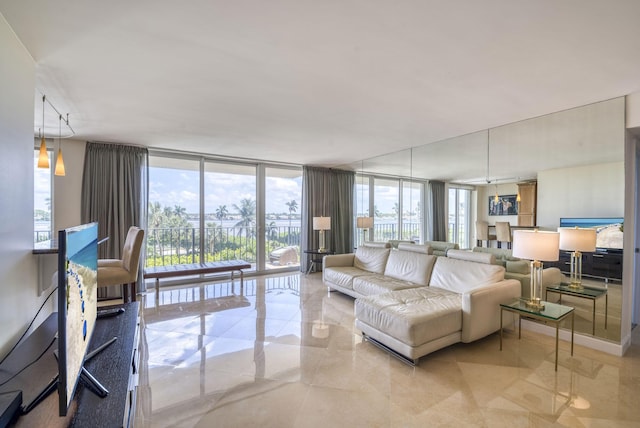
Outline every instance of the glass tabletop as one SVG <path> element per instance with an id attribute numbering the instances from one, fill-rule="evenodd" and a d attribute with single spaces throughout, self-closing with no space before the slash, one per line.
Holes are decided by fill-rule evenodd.
<path id="1" fill-rule="evenodd" d="M 563 283 L 559 285 L 551 286 L 547 287 L 547 291 L 557 292 L 561 292 L 565 294 L 580 296 L 584 296 L 596 298 L 607 294 L 607 288 L 600 288 L 583 286 L 583 287 L 578 289 L 570 287 L 568 283 Z"/>
<path id="2" fill-rule="evenodd" d="M 527 306 L 527 299 L 521 298 L 500 304 L 502 308 L 515 310 L 524 314 L 529 314 L 552 320 L 557 320 L 572 312 L 575 308 L 549 302 L 542 302 L 545 308 L 541 310 Z"/>

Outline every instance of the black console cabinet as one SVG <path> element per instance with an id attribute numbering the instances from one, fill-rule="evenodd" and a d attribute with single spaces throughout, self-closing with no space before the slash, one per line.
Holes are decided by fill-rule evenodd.
<path id="1" fill-rule="evenodd" d="M 582 275 L 586 277 L 590 277 L 608 280 L 622 281 L 623 255 L 622 250 L 610 249 L 597 249 L 597 252 L 582 253 Z M 570 268 L 571 252 L 562 250 L 559 254 L 559 260 L 556 262 L 544 262 L 544 267 L 558 267 L 564 274 L 570 274 Z"/>
<path id="2" fill-rule="evenodd" d="M 77 390 L 66 417 L 58 417 L 58 395 L 56 390 L 28 413 L 19 417 L 15 422 L 15 426 L 22 427 L 65 427 L 69 426 L 84 427 L 102 426 L 107 427 L 133 427 L 138 367 L 139 315 L 139 302 L 124 304 L 125 312 L 116 316 L 97 320 L 91 343 L 90 350 L 116 336 L 117 340 L 87 363 L 86 368 L 110 391 L 106 398 L 100 398 L 79 384 Z M 49 348 L 57 329 L 57 314 L 54 313 L 24 341 L 4 363 L 0 369 L 0 381 L 7 378 L 30 362 L 37 361 L 1 388 L 0 392 L 4 391 L 23 390 L 23 405 L 32 400 L 57 373 L 57 365 L 52 351 L 57 348 L 57 341 Z M 41 358 L 36 358 L 48 348 Z"/>

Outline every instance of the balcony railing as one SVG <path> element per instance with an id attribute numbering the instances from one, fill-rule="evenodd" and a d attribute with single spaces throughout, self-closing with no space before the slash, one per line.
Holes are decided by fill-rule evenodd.
<path id="1" fill-rule="evenodd" d="M 51 232 L 49 231 L 34 231 L 34 243 L 46 241 L 51 239 Z"/>
<path id="2" fill-rule="evenodd" d="M 398 234 L 398 223 L 380 224 L 374 224 L 374 241 L 403 240 L 419 240 L 421 235 L 420 230 L 420 223 L 416 222 L 403 222 L 402 229 L 402 233 Z"/>
<path id="3" fill-rule="evenodd" d="M 217 226 L 204 228 L 204 253 L 201 260 L 200 253 L 200 229 L 195 227 L 165 228 L 152 228 L 148 230 L 146 252 L 146 267 L 191 263 L 198 263 L 202 261 L 219 261 L 241 259 L 251 263 L 257 263 L 257 249 L 256 226 L 242 227 L 238 226 L 230 227 Z M 270 252 L 278 248 L 289 246 L 299 247 L 301 226 L 268 226 L 265 236 L 267 260 Z"/>

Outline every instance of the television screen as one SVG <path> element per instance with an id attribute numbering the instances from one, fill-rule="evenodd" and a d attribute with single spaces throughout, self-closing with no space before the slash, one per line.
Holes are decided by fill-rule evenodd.
<path id="1" fill-rule="evenodd" d="M 623 228 L 624 218 L 618 217 L 602 218 L 560 218 L 560 227 L 596 228 L 596 247 L 606 249 L 623 249 Z"/>
<path id="2" fill-rule="evenodd" d="M 60 415 L 65 416 L 79 379 L 87 349 L 94 329 L 97 312 L 97 241 L 98 227 L 97 223 L 92 223 L 59 231 L 58 278 L 58 363 L 59 375 L 58 386 Z"/>

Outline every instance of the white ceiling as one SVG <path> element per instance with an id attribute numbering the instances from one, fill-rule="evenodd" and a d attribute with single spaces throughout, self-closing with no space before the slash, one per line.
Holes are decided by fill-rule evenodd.
<path id="1" fill-rule="evenodd" d="M 482 0 L 399 1 L 383 0 L 304 1 L 300 0 L 189 0 L 86 1 L 0 0 L 0 11 L 37 62 L 37 87 L 63 112 L 68 113 L 78 139 L 128 143 L 229 156 L 328 166 L 344 165 L 362 159 L 640 91 L 640 0 Z"/>

